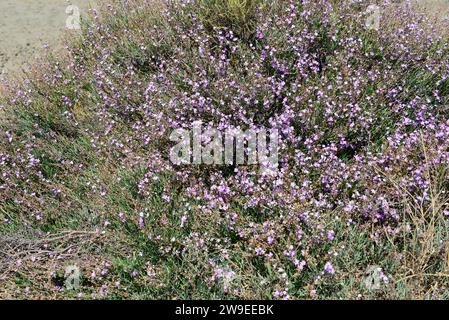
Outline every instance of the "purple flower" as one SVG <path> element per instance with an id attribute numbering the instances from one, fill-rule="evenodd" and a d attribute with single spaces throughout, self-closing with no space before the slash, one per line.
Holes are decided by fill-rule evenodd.
<path id="1" fill-rule="evenodd" d="M 335 272 L 335 270 L 332 264 L 330 263 L 332 262 L 326 262 L 326 263 L 324 267 L 324 272 L 328 274 L 334 274 Z"/>

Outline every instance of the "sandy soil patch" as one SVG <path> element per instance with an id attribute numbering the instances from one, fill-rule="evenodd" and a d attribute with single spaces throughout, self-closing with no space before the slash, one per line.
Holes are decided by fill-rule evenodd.
<path id="1" fill-rule="evenodd" d="M 67 29 L 66 24 L 69 15 L 73 15 L 73 11 L 66 13 L 66 10 L 69 5 L 77 6 L 81 15 L 86 13 L 93 1 L 88 0 L 0 0 L 0 77 L 6 74 L 19 71 L 23 68 L 37 56 L 44 46 L 57 47 L 61 36 L 64 30 Z"/>

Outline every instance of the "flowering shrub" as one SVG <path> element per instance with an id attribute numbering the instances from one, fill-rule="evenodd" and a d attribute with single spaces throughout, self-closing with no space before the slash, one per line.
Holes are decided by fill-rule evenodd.
<path id="1" fill-rule="evenodd" d="M 20 84 L 7 83 L 1 123 L 4 144 L 0 147 L 0 213 L 3 219 L 2 234 L 35 230 L 35 237 L 64 230 L 93 230 L 104 235 L 104 258 L 83 265 L 84 270 L 103 270 L 101 282 L 87 272 L 81 286 L 91 294 L 126 297 L 133 294 L 153 298 L 269 298 L 286 299 L 332 297 L 392 296 L 387 287 L 397 285 L 394 297 L 408 297 L 432 290 L 433 295 L 444 296 L 443 276 L 426 278 L 425 274 L 441 274 L 447 269 L 445 248 L 449 152 L 448 100 L 449 96 L 449 42 L 427 17 L 407 6 L 379 1 L 383 18 L 377 31 L 365 27 L 367 1 L 172 0 L 157 5 L 143 1 L 114 2 L 85 23 L 82 39 L 70 45 L 67 59 L 48 64 Z M 179 128 L 191 129 L 195 121 L 201 121 L 206 128 L 231 129 L 278 129 L 280 134 L 279 165 L 274 175 L 262 175 L 256 166 L 173 165 L 169 159 L 170 133 Z M 364 287 L 364 270 L 377 263 L 394 279 L 374 293 Z M 85 260 L 81 249 L 70 257 Z M 45 254 L 40 263 L 50 260 Z"/>

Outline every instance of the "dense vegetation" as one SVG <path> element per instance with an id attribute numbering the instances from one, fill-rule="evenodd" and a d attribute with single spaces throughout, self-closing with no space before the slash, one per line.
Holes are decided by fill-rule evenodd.
<path id="1" fill-rule="evenodd" d="M 449 44 L 444 29 L 408 6 L 390 1 L 378 1 L 382 15 L 379 31 L 366 27 L 368 1 L 296 0 L 182 0 L 158 1 L 115 1 L 85 21 L 80 39 L 70 39 L 67 57 L 51 57 L 24 80 L 6 83 L 0 111 L 0 296 L 39 298 L 231 298 L 289 299 L 316 298 L 448 298 L 449 252 L 448 240 L 449 88 Z M 222 128 L 278 128 L 281 136 L 280 165 L 275 175 L 261 175 L 256 166 L 174 166 L 169 160 L 170 132 L 178 128 L 189 128 L 199 119 L 206 126 Z M 64 289 L 64 269 L 74 263 L 82 269 L 81 287 L 74 291 Z M 377 267 L 380 285 L 375 291 L 365 281 L 372 269 Z"/>

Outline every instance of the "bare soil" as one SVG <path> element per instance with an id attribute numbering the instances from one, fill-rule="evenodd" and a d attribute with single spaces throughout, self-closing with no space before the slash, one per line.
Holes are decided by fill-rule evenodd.
<path id="1" fill-rule="evenodd" d="M 66 10 L 69 5 L 77 6 L 81 15 L 85 14 L 90 7 L 93 1 L 87 0 L 0 0 L 0 78 L 8 73 L 17 72 L 26 67 L 28 63 L 32 62 L 34 57 L 39 55 L 43 47 L 56 48 L 60 43 L 60 37 L 67 28 L 66 23 L 67 19 L 72 12 L 66 13 Z"/>

